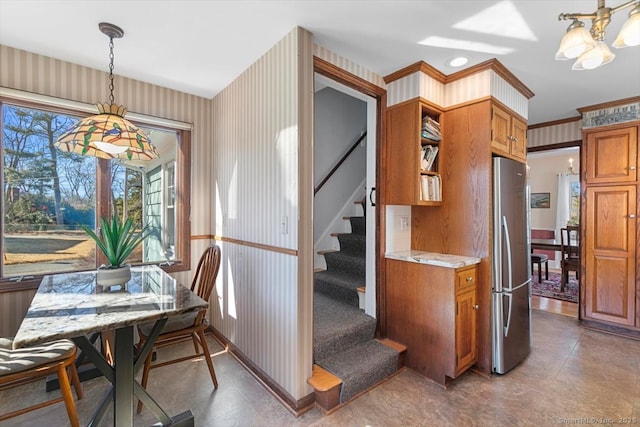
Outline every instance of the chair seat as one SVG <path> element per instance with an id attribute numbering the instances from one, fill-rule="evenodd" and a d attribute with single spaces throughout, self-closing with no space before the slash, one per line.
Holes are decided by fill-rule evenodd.
<path id="1" fill-rule="evenodd" d="M 535 254 L 531 254 L 531 258 L 532 262 L 539 263 L 545 262 L 548 261 L 548 256 L 544 254 L 540 254 L 534 253 Z"/>
<path id="2" fill-rule="evenodd" d="M 24 348 L 17 349 L 13 349 L 13 340 L 10 338 L 0 338 L 0 376 L 12 374 L 33 369 L 39 366 L 70 357 L 75 352 L 75 344 L 70 340 L 64 339 Z"/>
<path id="3" fill-rule="evenodd" d="M 184 329 L 193 326 L 198 313 L 199 312 L 191 312 L 170 318 L 162 329 L 161 334 L 164 334 Z M 156 321 L 152 322 L 148 322 L 138 325 L 139 332 L 145 336 L 145 337 L 149 335 Z"/>

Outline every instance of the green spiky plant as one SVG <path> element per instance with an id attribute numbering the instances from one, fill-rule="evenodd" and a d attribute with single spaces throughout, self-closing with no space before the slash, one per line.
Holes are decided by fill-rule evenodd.
<path id="1" fill-rule="evenodd" d="M 109 264 L 106 268 L 112 269 L 122 267 L 126 259 L 133 251 L 151 232 L 148 225 L 139 231 L 135 231 L 133 224 L 133 220 L 129 218 L 122 222 L 114 216 L 111 221 L 100 218 L 101 231 L 99 236 L 92 230 L 85 225 L 81 225 L 82 229 L 95 241 L 98 247 L 108 260 Z"/>

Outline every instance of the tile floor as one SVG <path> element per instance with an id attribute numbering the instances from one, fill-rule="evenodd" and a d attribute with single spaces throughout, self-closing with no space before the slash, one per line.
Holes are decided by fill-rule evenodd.
<path id="1" fill-rule="evenodd" d="M 640 342 L 588 330 L 578 326 L 577 319 L 534 309 L 534 350 L 526 360 L 508 374 L 490 379 L 468 372 L 445 390 L 409 370 L 404 370 L 386 382 L 327 416 L 315 408 L 296 419 L 233 358 L 212 341 L 211 350 L 217 352 L 213 358 L 221 388 L 214 392 L 204 361 L 186 362 L 152 371 L 149 387 L 151 393 L 171 415 L 192 409 L 198 426 L 537 426 L 565 424 L 594 424 L 609 420 L 613 423 L 640 424 Z M 68 422 L 63 404 L 58 404 L 3 422 L 1 426 L 66 426 Z M 0 412 L 19 403 L 41 398 L 45 395 L 43 383 L 34 383 L 19 388 L 0 392 Z M 84 383 L 85 398 L 77 403 L 82 424 L 86 424 L 106 386 L 104 379 L 96 379 Z M 146 410 L 135 418 L 135 425 L 149 425 L 156 421 Z M 113 425 L 107 416 L 101 425 Z"/>

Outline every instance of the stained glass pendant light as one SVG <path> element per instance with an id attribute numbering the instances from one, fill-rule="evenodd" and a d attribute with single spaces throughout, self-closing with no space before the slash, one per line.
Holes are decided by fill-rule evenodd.
<path id="1" fill-rule="evenodd" d="M 157 151 L 147 136 L 133 124 L 124 117 L 127 111 L 125 107 L 114 103 L 114 70 L 113 39 L 124 37 L 124 31 L 117 26 L 107 23 L 99 23 L 99 30 L 109 37 L 110 60 L 109 65 L 109 103 L 100 103 L 96 104 L 99 114 L 82 119 L 58 138 L 56 142 L 56 147 L 64 151 L 74 152 L 83 155 L 109 159 L 148 160 L 159 157 Z"/>

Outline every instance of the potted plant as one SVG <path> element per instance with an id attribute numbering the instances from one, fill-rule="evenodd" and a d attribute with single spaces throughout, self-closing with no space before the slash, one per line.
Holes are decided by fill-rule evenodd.
<path id="1" fill-rule="evenodd" d="M 129 218 L 122 222 L 115 215 L 110 221 L 100 217 L 100 236 L 85 225 L 81 225 L 82 229 L 95 241 L 98 247 L 107 259 L 109 265 L 103 265 L 98 269 L 96 279 L 97 283 L 102 286 L 124 285 L 131 278 L 130 266 L 124 264 L 125 260 L 142 241 L 151 233 L 148 225 L 138 232 L 133 228 L 133 220 Z"/>

